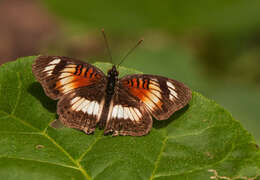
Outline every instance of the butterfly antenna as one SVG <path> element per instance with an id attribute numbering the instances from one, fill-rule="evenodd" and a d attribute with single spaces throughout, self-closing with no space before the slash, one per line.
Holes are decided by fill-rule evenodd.
<path id="1" fill-rule="evenodd" d="M 142 39 L 140 39 L 134 47 L 128 51 L 129 52 L 125 55 L 117 66 L 118 67 L 122 64 L 125 59 L 138 47 L 144 40 Z"/>
<path id="2" fill-rule="evenodd" d="M 111 52 L 109 46 L 107 38 L 103 27 L 102 31 L 103 37 L 105 41 L 106 48 L 108 52 L 110 59 L 110 60 L 113 64 Z"/>

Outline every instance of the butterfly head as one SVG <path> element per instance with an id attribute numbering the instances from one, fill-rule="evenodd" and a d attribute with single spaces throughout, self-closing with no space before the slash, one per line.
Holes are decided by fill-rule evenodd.
<path id="1" fill-rule="evenodd" d="M 112 77 L 117 78 L 119 74 L 119 72 L 118 72 L 116 67 L 114 64 L 113 67 L 109 70 L 107 74 L 108 74 L 108 77 Z"/>

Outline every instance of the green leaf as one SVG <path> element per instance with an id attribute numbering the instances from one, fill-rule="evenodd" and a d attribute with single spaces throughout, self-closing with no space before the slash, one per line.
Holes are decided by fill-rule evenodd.
<path id="1" fill-rule="evenodd" d="M 56 118 L 56 102 L 47 97 L 39 83 L 35 81 L 31 71 L 31 65 L 35 57 L 28 57 L 0 66 L 0 173 L 1 179 L 64 179 L 103 179 L 138 179 L 146 180 L 183 179 L 244 179 L 248 178 L 260 179 L 260 152 L 251 135 L 241 127 L 239 123 L 232 118 L 230 114 L 214 102 L 195 92 L 189 105 L 173 115 L 170 119 L 163 121 L 154 121 L 153 130 L 145 137 L 119 137 L 103 136 L 103 131 L 97 129 L 94 135 L 86 135 L 79 131 L 67 128 L 54 129 L 48 125 Z M 107 69 L 112 65 L 100 63 L 96 64 L 103 70 Z M 120 72 L 125 74 L 135 72 L 121 67 Z"/>

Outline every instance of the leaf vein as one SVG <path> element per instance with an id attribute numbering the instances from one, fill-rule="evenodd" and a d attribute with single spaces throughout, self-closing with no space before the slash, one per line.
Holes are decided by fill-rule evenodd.
<path id="1" fill-rule="evenodd" d="M 54 139 L 44 132 L 41 134 L 46 137 L 49 140 L 62 152 L 76 165 L 80 172 L 84 175 L 87 180 L 92 180 L 92 179 L 87 173 L 83 167 L 82 167 L 80 163 L 73 159 L 73 157 L 61 146 L 57 143 Z"/>
<path id="2" fill-rule="evenodd" d="M 22 83 L 21 79 L 20 74 L 18 71 L 16 74 L 17 75 L 18 83 L 18 89 L 17 87 L 18 91 L 15 105 L 11 113 L 12 116 L 15 112 L 20 101 L 21 95 L 21 91 Z"/>
<path id="3" fill-rule="evenodd" d="M 203 167 L 191 170 L 187 172 L 187 171 L 183 173 L 170 174 L 158 175 L 160 174 L 154 176 L 157 177 L 165 177 L 174 176 L 178 176 L 192 173 L 198 171 L 207 169 L 212 167 L 213 166 L 218 164 L 226 160 L 233 151 L 235 148 L 236 147 L 232 144 L 231 150 L 228 152 L 226 154 L 223 158 L 218 161 L 207 165 Z"/>
<path id="4" fill-rule="evenodd" d="M 90 145 L 86 151 L 82 153 L 82 154 L 76 161 L 79 163 L 86 155 L 93 147 L 100 139 L 102 139 L 103 136 L 101 132 L 100 132 L 97 138 L 95 138 L 94 142 Z"/>
<path id="5" fill-rule="evenodd" d="M 18 121 L 24 125 L 36 131 L 40 132 L 40 129 L 39 129 L 35 127 L 29 123 L 14 115 L 10 114 L 10 117 Z"/>
<path id="6" fill-rule="evenodd" d="M 192 133 L 182 134 L 184 135 L 171 136 L 167 137 L 170 139 L 175 139 L 183 137 L 190 136 L 199 135 L 203 133 L 209 129 L 217 127 L 218 126 L 213 126 L 215 125 L 211 126 L 208 126 L 208 127 L 196 132 Z"/>
<path id="7" fill-rule="evenodd" d="M 73 159 L 71 155 L 66 151 L 52 138 L 47 134 L 46 134 L 45 130 L 44 132 L 39 131 L 41 130 L 33 126 L 27 122 L 16 116 L 12 114 L 10 114 L 4 111 L 0 110 L 0 112 L 1 112 L 7 116 L 9 116 L 14 119 L 20 122 L 24 125 L 40 133 L 37 133 L 44 136 L 49 140 L 59 149 L 78 167 L 78 170 L 84 175 L 86 179 L 91 180 L 92 180 L 91 178 L 83 168 L 77 161 Z"/>
<path id="8" fill-rule="evenodd" d="M 10 117 L 16 120 L 26 126 L 36 131 L 40 132 L 40 129 L 39 129 L 35 127 L 29 123 L 16 116 L 12 114 L 10 114 L 4 111 L 0 110 L 0 113 L 6 114 L 5 115 Z"/>
<path id="9" fill-rule="evenodd" d="M 4 131 L 0 131 L 0 134 L 5 134 L 20 135 L 43 135 L 39 132 L 16 132 Z"/>
<path id="10" fill-rule="evenodd" d="M 166 146 L 166 143 L 168 139 L 168 136 L 166 135 L 162 143 L 162 146 L 159 153 L 157 158 L 155 162 L 154 168 L 152 172 L 152 176 L 151 174 L 150 180 L 154 179 L 156 171 L 158 167 L 162 154 Z"/>
<path id="11" fill-rule="evenodd" d="M 16 157 L 4 156 L 0 156 L 0 158 L 14 159 L 21 160 L 29 161 L 33 161 L 41 163 L 49 164 L 53 165 L 60 166 L 73 169 L 79 170 L 78 167 L 66 165 L 64 164 L 57 163 L 46 161 L 39 160 L 35 159 L 22 158 Z"/>
<path id="12" fill-rule="evenodd" d="M 117 161 L 112 161 L 114 162 L 111 162 L 105 165 L 107 166 L 105 167 L 99 172 L 94 176 L 92 177 L 94 178 L 98 177 L 100 175 L 107 169 L 112 167 Z"/>

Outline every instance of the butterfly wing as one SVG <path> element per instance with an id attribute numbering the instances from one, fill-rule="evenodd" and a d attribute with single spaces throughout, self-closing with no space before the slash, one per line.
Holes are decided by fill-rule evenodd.
<path id="1" fill-rule="evenodd" d="M 98 83 L 102 83 L 106 81 L 106 77 L 102 71 L 90 64 L 81 61 L 66 57 L 54 56 L 39 56 L 35 61 L 35 62 L 32 66 L 32 70 L 36 78 L 42 85 L 45 91 L 46 95 L 53 99 L 59 99 L 64 95 L 74 91 L 79 88 L 92 85 Z"/>
<path id="2" fill-rule="evenodd" d="M 32 67 L 32 70 L 36 78 L 42 85 L 45 91 L 46 95 L 53 99 L 60 99 L 58 103 L 58 110 L 59 118 L 63 123 L 69 127 L 79 129 L 89 133 L 93 132 L 100 118 L 100 115 L 103 109 L 105 89 L 107 79 L 103 72 L 97 68 L 87 63 L 69 58 L 65 57 L 55 56 L 39 56 L 36 60 Z"/>
<path id="3" fill-rule="evenodd" d="M 105 128 L 104 133 L 107 134 L 111 132 L 113 133 L 113 136 L 122 135 L 140 136 L 144 135 L 148 133 L 152 126 L 152 118 L 149 112 L 146 108 L 143 102 L 140 102 L 136 99 L 129 95 L 129 93 L 123 89 L 124 88 L 119 85 L 115 87 L 115 93 L 111 101 L 109 109 L 109 113 L 107 119 Z"/>
<path id="4" fill-rule="evenodd" d="M 185 106 L 190 100 L 192 96 L 190 89 L 182 83 L 171 79 L 160 76 L 152 75 L 145 75 L 137 74 L 135 75 L 131 75 L 123 77 L 119 82 L 121 87 L 131 96 L 144 104 L 146 108 L 157 120 L 161 120 L 168 119 L 172 114 Z"/>
<path id="5" fill-rule="evenodd" d="M 88 134 L 93 133 L 100 119 L 104 104 L 104 92 L 101 90 L 104 89 L 103 85 L 99 83 L 78 89 L 75 91 L 68 94 L 60 99 L 58 103 L 58 108 L 57 112 L 59 115 L 59 119 L 62 123 L 71 128 L 75 128 L 83 131 Z"/>

